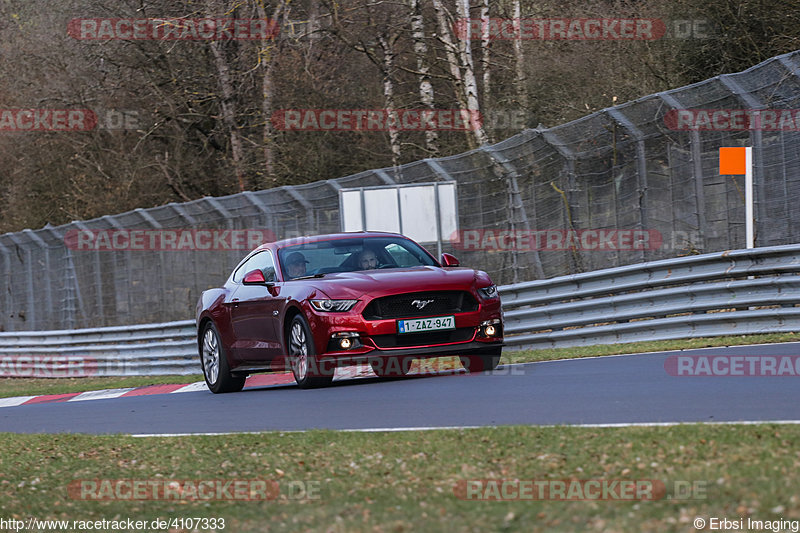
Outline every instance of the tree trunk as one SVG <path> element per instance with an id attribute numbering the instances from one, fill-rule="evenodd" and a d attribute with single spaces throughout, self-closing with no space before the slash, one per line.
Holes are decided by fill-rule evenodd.
<path id="1" fill-rule="evenodd" d="M 466 92 L 464 91 L 462 75 L 456 48 L 450 30 L 450 25 L 451 21 L 449 15 L 442 4 L 441 0 L 432 0 L 437 19 L 439 32 L 439 38 L 444 47 L 448 64 L 455 88 L 455 95 L 461 109 L 467 109 L 468 105 L 465 96 Z M 468 131 L 465 131 L 466 137 L 470 149 L 477 148 L 473 135 Z"/>
<path id="2" fill-rule="evenodd" d="M 433 110 L 435 106 L 434 91 L 429 72 L 429 67 L 426 59 L 428 51 L 427 45 L 425 41 L 425 34 L 421 3 L 420 0 L 410 0 L 412 37 L 414 45 L 419 82 L 419 90 L 421 102 L 424 106 Z M 430 155 L 435 156 L 439 154 L 438 141 L 438 133 L 434 130 L 426 130 L 425 135 L 426 149 Z"/>
<path id="3" fill-rule="evenodd" d="M 489 97 L 491 85 L 490 54 L 489 23 L 490 13 L 489 0 L 483 0 L 480 13 L 481 25 L 481 46 L 482 52 L 481 61 L 483 76 L 483 86 L 484 106 L 486 106 Z"/>
<path id="4" fill-rule="evenodd" d="M 514 43 L 515 69 L 515 85 L 520 108 L 527 113 L 528 103 L 527 93 L 525 85 L 525 70 L 524 55 L 522 45 L 522 40 L 515 38 Z M 515 33 L 519 34 L 520 29 L 519 26 L 521 18 L 521 11 L 520 0 L 514 0 Z"/>
<path id="5" fill-rule="evenodd" d="M 236 123 L 236 115 L 235 94 L 230 74 L 230 70 L 221 41 L 211 40 L 210 46 L 215 59 L 215 65 L 222 97 L 220 102 L 223 124 L 229 132 L 233 165 L 238 184 L 239 191 L 245 191 L 243 167 L 243 152 L 241 136 Z M 207 2 L 208 16 L 214 16 L 216 12 L 211 0 Z"/>
<path id="6" fill-rule="evenodd" d="M 392 155 L 392 161 L 394 168 L 398 167 L 401 155 L 401 149 L 399 131 L 394 120 L 391 119 L 390 115 L 396 112 L 393 75 L 394 69 L 394 51 L 393 47 L 394 39 L 388 38 L 384 35 L 379 35 L 378 40 L 383 52 L 382 65 L 384 92 L 384 98 L 386 106 L 389 138 Z"/>
<path id="7" fill-rule="evenodd" d="M 261 104 L 263 120 L 263 132 L 262 136 L 265 179 L 267 187 L 273 186 L 276 179 L 274 164 L 274 134 L 271 119 L 273 110 L 274 94 L 273 72 L 274 66 L 274 59 L 278 47 L 274 40 L 266 40 L 260 48 L 259 63 L 262 74 L 262 99 Z M 279 0 L 271 20 L 277 24 L 286 6 L 286 0 Z M 256 4 L 259 17 L 263 19 L 267 18 L 266 11 L 262 2 L 257 0 Z"/>
<path id="8" fill-rule="evenodd" d="M 483 109 L 488 110 L 491 91 L 490 45 L 489 31 L 490 15 L 490 11 L 489 0 L 483 0 L 480 13 L 481 25 L 481 65 L 483 78 L 482 80 L 483 84 L 482 89 L 483 93 Z M 490 137 L 494 138 L 493 131 Z"/>
<path id="9" fill-rule="evenodd" d="M 465 35 L 465 38 L 461 39 L 458 48 L 463 70 L 463 85 L 467 107 L 471 117 L 480 117 L 480 107 L 477 83 L 475 76 L 471 46 L 469 35 Z M 488 144 L 489 141 L 481 120 L 473 120 L 473 125 L 472 132 L 478 145 Z M 459 18 L 463 20 L 468 20 L 470 15 L 469 8 L 469 0 L 456 0 L 457 12 Z"/>

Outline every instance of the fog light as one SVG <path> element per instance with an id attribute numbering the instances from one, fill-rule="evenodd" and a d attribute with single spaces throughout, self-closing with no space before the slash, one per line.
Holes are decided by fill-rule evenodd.
<path id="1" fill-rule="evenodd" d="M 495 337 L 500 335 L 500 326 L 501 322 L 500 319 L 493 319 L 491 320 L 485 321 L 480 324 L 480 330 L 483 336 L 488 337 Z"/>
<path id="2" fill-rule="evenodd" d="M 332 335 L 329 349 L 334 349 L 347 350 L 358 347 L 360 345 L 359 338 L 359 333 L 355 332 L 337 332 Z"/>

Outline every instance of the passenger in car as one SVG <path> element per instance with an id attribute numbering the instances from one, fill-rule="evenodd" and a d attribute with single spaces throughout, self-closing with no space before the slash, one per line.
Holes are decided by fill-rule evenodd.
<path id="1" fill-rule="evenodd" d="M 293 252 L 287 257 L 286 261 L 287 275 L 291 278 L 301 277 L 306 275 L 306 265 L 308 262 L 303 254 L 299 252 Z"/>

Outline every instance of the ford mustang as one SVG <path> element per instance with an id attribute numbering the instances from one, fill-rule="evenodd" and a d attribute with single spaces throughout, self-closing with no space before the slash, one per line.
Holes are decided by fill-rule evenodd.
<path id="1" fill-rule="evenodd" d="M 196 320 L 202 369 L 208 387 L 215 393 L 240 391 L 249 373 L 291 370 L 300 388 L 328 386 L 337 367 L 368 362 L 380 378 L 406 375 L 413 359 L 457 355 L 468 372 L 492 370 L 498 366 L 503 344 L 503 324 L 498 290 L 486 273 L 461 266 L 453 255 L 443 253 L 440 262 L 416 242 L 396 233 L 364 232 L 314 236 L 263 244 L 245 256 L 222 287 L 204 291 L 198 302 Z"/>

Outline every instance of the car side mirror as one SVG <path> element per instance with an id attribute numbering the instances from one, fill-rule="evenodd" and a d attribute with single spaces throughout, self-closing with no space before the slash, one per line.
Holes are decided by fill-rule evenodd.
<path id="1" fill-rule="evenodd" d="M 441 263 L 443 267 L 456 267 L 460 265 L 459 261 L 456 257 L 452 255 L 447 253 L 442 253 L 440 264 Z"/>
<path id="2" fill-rule="evenodd" d="M 248 285 L 266 285 L 267 283 L 266 279 L 263 272 L 259 269 L 256 269 L 249 272 L 244 276 L 243 280 L 243 284 Z"/>

